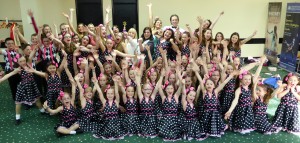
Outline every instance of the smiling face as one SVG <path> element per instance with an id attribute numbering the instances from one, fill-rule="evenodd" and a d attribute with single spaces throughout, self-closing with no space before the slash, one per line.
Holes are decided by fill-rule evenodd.
<path id="1" fill-rule="evenodd" d="M 157 72 L 155 71 L 151 73 L 150 76 L 150 80 L 151 82 L 155 82 L 157 78 Z"/>
<path id="2" fill-rule="evenodd" d="M 182 40 L 184 43 L 189 42 L 187 41 L 191 38 L 187 35 L 189 34 L 184 33 L 183 35 L 182 33 Z"/>
<path id="3" fill-rule="evenodd" d="M 31 51 L 32 51 L 30 46 L 26 46 L 26 47 L 23 51 L 24 55 L 26 56 L 30 56 Z"/>
<path id="4" fill-rule="evenodd" d="M 135 70 L 131 69 L 129 71 L 129 77 L 131 80 L 135 80 L 135 76 L 134 71 Z"/>
<path id="5" fill-rule="evenodd" d="M 175 90 L 173 85 L 171 84 L 169 84 L 165 89 L 165 90 L 167 94 L 167 96 L 172 96 L 174 94 L 174 90 Z"/>
<path id="6" fill-rule="evenodd" d="M 227 71 L 226 69 L 227 74 L 231 74 L 234 70 L 234 67 L 232 65 L 228 65 L 227 67 Z"/>
<path id="7" fill-rule="evenodd" d="M 241 81 L 242 85 L 245 86 L 249 86 L 251 83 L 252 79 L 251 75 L 247 74 L 248 75 L 243 75 L 243 77 Z"/>
<path id="8" fill-rule="evenodd" d="M 78 73 L 79 81 L 80 83 L 84 82 L 84 75 L 82 73 Z"/>
<path id="9" fill-rule="evenodd" d="M 192 80 L 190 76 L 188 76 L 185 78 L 186 86 L 186 87 L 190 87 L 192 83 Z"/>
<path id="10" fill-rule="evenodd" d="M 143 85 L 143 95 L 146 97 L 150 97 L 152 93 L 153 89 L 150 84 L 147 83 Z"/>
<path id="11" fill-rule="evenodd" d="M 24 56 L 23 56 L 18 59 L 18 63 L 20 67 L 25 67 L 26 65 L 26 60 Z"/>
<path id="12" fill-rule="evenodd" d="M 46 34 L 51 33 L 51 28 L 48 26 L 47 26 L 43 28 L 43 33 Z"/>
<path id="13" fill-rule="evenodd" d="M 155 25 L 155 28 L 160 29 L 162 26 L 162 21 L 161 20 L 157 20 L 154 25 Z"/>
<path id="14" fill-rule="evenodd" d="M 84 36 L 82 39 L 82 44 L 81 42 L 82 46 L 87 46 L 90 42 L 90 41 L 88 36 Z"/>
<path id="15" fill-rule="evenodd" d="M 92 89 L 91 87 L 87 87 L 89 88 L 85 89 L 84 97 L 87 99 L 91 99 L 90 100 L 93 98 Z"/>
<path id="16" fill-rule="evenodd" d="M 217 70 L 213 72 L 212 75 L 212 80 L 216 83 L 219 81 L 220 77 L 220 72 Z"/>
<path id="17" fill-rule="evenodd" d="M 67 33 L 67 34 L 64 35 L 64 42 L 68 44 L 69 44 L 73 41 L 70 40 L 72 40 L 71 35 Z"/>
<path id="18" fill-rule="evenodd" d="M 165 40 L 169 40 L 170 39 L 172 35 L 172 31 L 169 29 L 167 29 L 167 31 L 166 29 L 163 35 L 163 36 Z"/>
<path id="19" fill-rule="evenodd" d="M 99 83 L 100 87 L 104 87 L 107 83 L 108 82 L 107 77 L 106 75 L 102 75 L 99 79 Z"/>
<path id="20" fill-rule="evenodd" d="M 267 92 L 266 91 L 263 87 L 259 86 L 257 86 L 256 91 L 255 91 L 257 95 L 257 96 L 261 97 L 265 97 L 264 96 Z"/>
<path id="21" fill-rule="evenodd" d="M 84 28 L 83 24 L 79 24 L 77 28 L 78 30 L 78 32 L 83 33 L 84 32 Z"/>
<path id="22" fill-rule="evenodd" d="M 111 87 L 109 90 L 108 88 L 106 95 L 108 100 L 110 101 L 114 100 L 114 94 L 115 94 L 113 89 Z"/>
<path id="23" fill-rule="evenodd" d="M 115 33 L 119 33 L 119 28 L 117 26 L 113 26 L 113 32 Z"/>
<path id="24" fill-rule="evenodd" d="M 193 101 L 195 100 L 196 96 L 196 92 L 194 91 L 190 91 L 187 96 L 187 100 L 190 101 L 194 102 Z"/>
<path id="25" fill-rule="evenodd" d="M 134 94 L 134 87 L 130 86 L 128 88 L 127 86 L 126 93 L 127 97 L 129 98 L 133 98 Z"/>
<path id="26" fill-rule="evenodd" d="M 54 75 L 57 69 L 56 66 L 51 64 L 51 65 L 48 66 L 47 69 L 48 72 L 53 75 L 53 73 Z"/>
<path id="27" fill-rule="evenodd" d="M 233 62 L 236 67 L 238 67 L 240 64 L 240 58 L 239 57 L 235 57 Z"/>
<path id="28" fill-rule="evenodd" d="M 171 22 L 172 26 L 173 26 L 177 27 L 179 22 L 179 20 L 177 16 L 172 16 L 171 18 Z"/>
<path id="29" fill-rule="evenodd" d="M 34 35 L 32 36 L 31 37 L 31 43 L 35 45 L 38 44 L 38 37 Z"/>
<path id="30" fill-rule="evenodd" d="M 109 75 L 112 73 L 112 66 L 110 64 L 106 64 L 104 67 L 105 73 Z"/>
<path id="31" fill-rule="evenodd" d="M 220 33 L 219 32 L 216 36 L 216 40 L 219 42 L 223 40 L 224 38 L 222 34 Z"/>
<path id="32" fill-rule="evenodd" d="M 107 39 L 106 44 L 107 49 L 111 50 L 112 48 L 113 50 L 113 41 L 111 39 Z"/>
<path id="33" fill-rule="evenodd" d="M 206 40 L 207 40 L 211 39 L 212 35 L 212 31 L 210 30 L 206 30 L 204 34 Z"/>
<path id="34" fill-rule="evenodd" d="M 230 40 L 232 40 L 230 41 L 234 44 L 237 43 L 237 42 L 239 39 L 238 35 L 232 35 Z"/>
<path id="35" fill-rule="evenodd" d="M 46 37 L 45 36 L 42 40 L 44 45 L 47 47 L 51 44 L 50 39 Z"/>
<path id="36" fill-rule="evenodd" d="M 61 33 L 67 33 L 68 31 L 68 25 L 61 25 L 60 29 L 61 31 Z"/>
<path id="37" fill-rule="evenodd" d="M 214 83 L 211 79 L 207 79 L 205 85 L 205 87 L 207 91 L 211 91 L 215 88 L 215 84 Z"/>
<path id="38" fill-rule="evenodd" d="M 116 43 L 120 43 L 123 39 L 122 36 L 123 38 L 123 34 L 119 32 L 120 33 L 118 33 L 115 35 L 116 39 Z"/>
<path id="39" fill-rule="evenodd" d="M 150 30 L 145 30 L 143 34 L 145 39 L 149 39 L 151 35 Z"/>
<path id="40" fill-rule="evenodd" d="M 136 30 L 132 28 L 130 30 L 129 28 L 128 35 L 129 36 L 134 39 L 136 39 Z"/>
<path id="41" fill-rule="evenodd" d="M 75 43 L 79 43 L 79 36 L 77 35 L 75 35 L 72 39 L 73 42 Z"/>
<path id="42" fill-rule="evenodd" d="M 205 29 L 209 28 L 210 22 L 208 20 L 204 20 L 202 28 Z"/>
<path id="43" fill-rule="evenodd" d="M 174 73 L 172 73 L 171 75 L 170 73 L 169 79 L 168 79 L 170 83 L 175 83 L 176 81 L 176 77 Z"/>

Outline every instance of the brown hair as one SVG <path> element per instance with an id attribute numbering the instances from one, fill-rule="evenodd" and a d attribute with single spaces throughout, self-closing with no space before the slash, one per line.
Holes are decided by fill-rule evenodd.
<path id="1" fill-rule="evenodd" d="M 265 92 L 266 90 L 266 93 L 263 98 L 263 102 L 266 104 L 268 104 L 270 99 L 272 98 L 272 94 L 273 90 L 269 87 L 266 85 L 258 85 L 258 87 L 261 87 Z"/>

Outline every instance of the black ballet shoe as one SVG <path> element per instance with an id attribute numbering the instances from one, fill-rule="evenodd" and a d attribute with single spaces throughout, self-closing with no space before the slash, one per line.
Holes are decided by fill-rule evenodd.
<path id="1" fill-rule="evenodd" d="M 25 110 L 28 110 L 32 107 L 30 105 L 24 104 L 25 108 Z"/>
<path id="2" fill-rule="evenodd" d="M 15 125 L 20 125 L 21 123 L 21 119 L 17 119 L 15 122 Z"/>
<path id="3" fill-rule="evenodd" d="M 85 132 L 81 129 L 79 127 L 76 131 L 75 129 L 76 133 L 76 134 L 80 134 Z"/>
<path id="4" fill-rule="evenodd" d="M 47 113 L 45 112 L 40 112 L 41 115 L 47 115 Z"/>

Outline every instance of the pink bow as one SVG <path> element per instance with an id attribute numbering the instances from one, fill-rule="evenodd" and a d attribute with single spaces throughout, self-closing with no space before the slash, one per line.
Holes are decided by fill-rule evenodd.
<path id="1" fill-rule="evenodd" d="M 116 72 L 116 75 L 121 76 L 119 77 L 123 78 L 123 76 L 121 72 Z"/>
<path id="2" fill-rule="evenodd" d="M 99 73 L 101 74 L 99 75 L 98 79 L 99 81 L 102 76 L 103 78 L 103 73 Z"/>
<path id="3" fill-rule="evenodd" d="M 106 93 L 110 88 L 111 87 L 110 84 L 108 84 L 104 92 Z"/>
<path id="4" fill-rule="evenodd" d="M 77 62 L 77 65 L 80 65 L 83 60 L 83 58 L 79 58 Z"/>
<path id="5" fill-rule="evenodd" d="M 169 81 L 167 80 L 163 86 L 163 90 L 164 89 L 169 85 Z"/>
<path id="6" fill-rule="evenodd" d="M 64 92 L 62 91 L 61 90 L 58 97 L 58 101 L 59 99 L 61 101 L 64 95 Z"/>
<path id="7" fill-rule="evenodd" d="M 125 86 L 125 90 L 127 90 L 128 87 L 131 86 L 131 83 L 127 83 Z"/>
<path id="8" fill-rule="evenodd" d="M 131 67 L 132 70 L 135 70 L 135 66 L 133 64 Z"/>
<path id="9" fill-rule="evenodd" d="M 85 72 L 83 70 L 79 70 L 81 71 L 79 72 L 83 74 Z"/>
<path id="10" fill-rule="evenodd" d="M 293 73 L 290 73 L 286 76 L 285 81 L 289 81 L 288 80 L 292 75 L 293 77 Z"/>
<path id="11" fill-rule="evenodd" d="M 51 62 L 56 66 L 57 69 L 58 65 L 55 61 L 54 61 Z"/>
<path id="12" fill-rule="evenodd" d="M 148 76 L 152 76 L 151 75 L 155 70 L 156 69 L 152 68 L 148 71 Z"/>
<path id="13" fill-rule="evenodd" d="M 239 75 L 239 79 L 242 79 L 244 75 L 247 75 L 248 73 L 249 72 L 245 70 Z"/>
<path id="14" fill-rule="evenodd" d="M 88 86 L 89 85 L 85 84 L 83 86 L 84 89 L 88 88 Z"/>
<path id="15" fill-rule="evenodd" d="M 194 91 L 196 89 L 193 87 L 191 87 L 186 90 L 186 94 L 188 94 L 190 91 Z"/>
<path id="16" fill-rule="evenodd" d="M 258 82 L 258 84 L 259 86 L 264 84 L 263 83 L 262 81 L 260 82 Z"/>

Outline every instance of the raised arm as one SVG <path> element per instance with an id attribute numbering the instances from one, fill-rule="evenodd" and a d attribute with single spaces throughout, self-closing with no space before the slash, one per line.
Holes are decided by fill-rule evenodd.
<path id="1" fill-rule="evenodd" d="M 213 29 L 215 25 L 218 21 L 220 17 L 224 14 L 224 11 L 222 11 L 214 21 L 210 26 L 210 27 L 208 28 Z"/>
<path id="2" fill-rule="evenodd" d="M 256 35 L 257 31 L 254 31 L 254 33 L 245 39 L 240 42 L 241 44 L 242 45 L 249 41 L 250 40 Z"/>
<path id="3" fill-rule="evenodd" d="M 152 7 L 152 3 L 148 3 L 150 4 L 147 4 L 149 15 L 149 19 L 148 17 L 149 21 L 149 27 L 152 28 L 153 26 L 153 20 Z"/>
<path id="4" fill-rule="evenodd" d="M 153 61 L 150 49 L 150 47 L 151 46 L 147 45 L 145 47 L 147 51 L 148 56 L 150 65 L 148 66 L 152 66 L 153 65 Z"/>
<path id="5" fill-rule="evenodd" d="M 49 115 L 54 115 L 63 111 L 63 106 L 59 106 L 59 107 L 53 110 L 50 108 L 49 107 L 47 103 L 47 101 L 43 103 L 45 104 L 43 106 L 46 110 L 47 111 L 51 114 Z"/>
<path id="6" fill-rule="evenodd" d="M 181 52 L 180 51 L 179 48 L 176 44 L 176 42 L 175 44 L 173 39 L 170 39 L 170 43 L 172 44 L 172 49 L 177 53 Z"/>
<path id="7" fill-rule="evenodd" d="M 67 62 L 67 56 L 68 56 L 66 52 L 63 50 L 61 50 L 61 51 L 63 55 L 64 56 L 62 61 L 61 64 L 57 70 L 58 74 L 61 75 L 61 73 L 64 69 L 64 66 Z"/>
<path id="8" fill-rule="evenodd" d="M 29 8 L 27 13 L 31 18 L 31 22 L 35 31 L 35 33 L 38 33 L 38 28 L 33 15 L 33 11 L 30 9 Z"/>
<path id="9" fill-rule="evenodd" d="M 82 109 L 85 108 L 86 104 L 86 100 L 83 94 L 84 94 L 84 90 L 81 85 L 79 81 L 79 77 L 77 76 L 75 76 L 75 80 L 77 84 L 77 86 L 79 89 L 79 95 L 81 107 Z"/>
<path id="10" fill-rule="evenodd" d="M 255 74 L 253 78 L 253 82 L 256 82 L 259 76 L 264 62 L 265 62 L 266 58 L 266 57 L 267 56 L 263 55 L 260 60 L 260 63 L 258 68 L 257 69 Z"/>
<path id="11" fill-rule="evenodd" d="M 226 113 L 225 115 L 225 119 L 229 119 L 231 115 L 232 112 L 236 106 L 238 102 L 241 92 L 241 88 L 239 87 L 235 92 L 235 97 L 229 109 Z"/>
<path id="12" fill-rule="evenodd" d="M 141 87 L 141 75 L 138 73 L 135 79 L 135 80 L 137 84 L 136 83 L 137 87 L 137 92 L 139 100 L 142 101 L 143 97 L 143 95 Z"/>
<path id="13" fill-rule="evenodd" d="M 166 96 L 164 93 L 162 87 L 163 89 L 162 85 L 162 81 L 165 74 L 165 69 L 162 69 L 162 71 L 160 75 L 160 77 L 157 83 L 153 92 L 152 93 L 151 97 L 154 97 L 151 99 L 154 99 L 158 91 L 159 91 L 160 96 L 161 96 L 163 102 L 165 100 Z"/>
<path id="14" fill-rule="evenodd" d="M 182 95 L 181 102 L 183 110 L 186 111 L 187 104 L 186 95 L 185 82 L 185 80 L 182 81 L 182 86 L 185 88 L 182 88 Z"/>
<path id="15" fill-rule="evenodd" d="M 202 36 L 202 28 L 203 20 L 201 16 L 199 16 L 198 15 L 197 20 L 199 24 L 199 33 L 197 33 L 198 37 L 198 44 L 202 43 L 201 42 L 203 37 Z M 192 34 L 192 33 L 191 32 L 191 34 Z"/>
<path id="16" fill-rule="evenodd" d="M 47 74 L 43 72 L 38 71 L 34 69 L 31 67 L 25 71 L 27 71 L 27 72 L 36 74 L 37 75 L 47 79 Z"/>
<path id="17" fill-rule="evenodd" d="M 224 87 L 234 76 L 239 74 L 239 71 L 236 71 L 232 72 L 229 76 L 229 78 L 228 76 L 224 82 L 222 82 L 215 90 L 217 96 L 218 94 Z"/>
<path id="18" fill-rule="evenodd" d="M 96 62 L 100 69 L 100 72 L 103 73 L 104 73 L 104 69 L 103 65 L 98 58 L 97 56 L 96 58 L 96 53 L 93 53 L 93 56 Z"/>
<path id="19" fill-rule="evenodd" d="M 14 75 L 20 72 L 21 70 L 21 68 L 17 68 L 15 69 L 14 70 L 14 71 L 9 73 L 5 75 L 0 79 L 0 83 L 1 83 L 9 78 Z"/>
<path id="20" fill-rule="evenodd" d="M 73 33 L 78 35 L 78 34 L 74 28 L 70 18 L 68 14 L 62 13 L 67 19 L 68 25 L 69 25 L 71 30 Z M 71 34 L 71 33 L 70 32 L 70 34 Z"/>
<path id="21" fill-rule="evenodd" d="M 103 95 L 102 91 L 99 86 L 98 82 L 95 82 L 94 85 L 96 87 L 98 94 L 98 96 L 100 100 L 102 103 L 102 105 L 105 105 L 106 101 L 106 100 Z"/>
<path id="22" fill-rule="evenodd" d="M 120 101 L 119 93 L 118 86 L 118 79 L 116 77 L 118 76 L 114 76 L 113 78 L 114 84 L 115 98 L 116 101 L 119 105 Z"/>
<path id="23" fill-rule="evenodd" d="M 22 32 L 20 32 L 18 27 L 15 27 L 15 33 L 17 33 L 19 38 L 22 43 L 24 43 L 29 44 L 29 43 L 21 33 Z"/>

